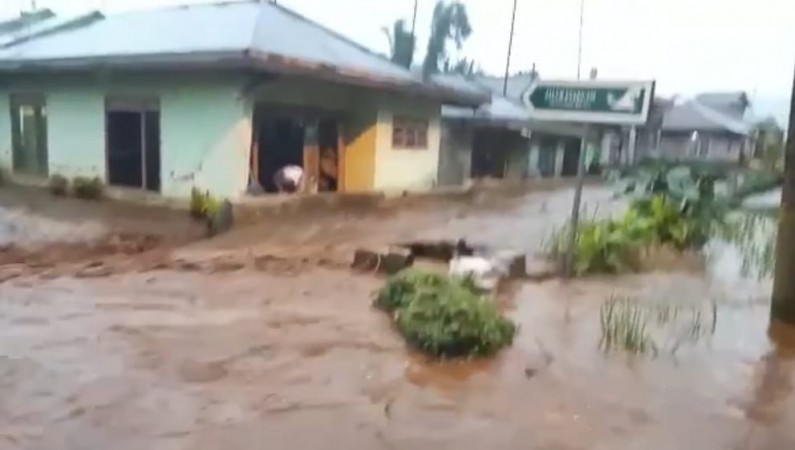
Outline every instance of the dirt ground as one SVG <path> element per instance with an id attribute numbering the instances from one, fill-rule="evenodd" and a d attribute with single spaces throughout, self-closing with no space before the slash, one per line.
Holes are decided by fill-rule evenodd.
<path id="1" fill-rule="evenodd" d="M 501 301 L 521 329 L 515 344 L 492 361 L 436 363 L 408 351 L 383 314 L 370 308 L 372 293 L 383 284 L 378 275 L 354 273 L 347 268 L 352 247 L 422 238 L 465 237 L 477 242 L 533 251 L 570 212 L 571 191 L 564 189 L 505 199 L 485 194 L 471 203 L 428 202 L 401 208 L 275 218 L 206 242 L 188 239 L 192 225 L 173 218 L 173 236 L 151 234 L 156 244 L 131 248 L 100 248 L 39 269 L 16 261 L 0 290 L 0 449 L 329 449 L 627 449 L 795 449 L 795 403 L 792 393 L 795 352 L 786 338 L 771 339 L 767 333 L 770 286 L 768 277 L 714 277 L 706 273 L 681 271 L 583 280 L 516 284 Z M 707 336 L 673 347 L 662 345 L 654 355 L 632 355 L 600 349 L 600 309 L 606 298 L 626 294 L 647 302 L 670 302 L 716 312 Z M 95 211 L 111 206 L 94 206 L 75 216 L 51 217 L 13 205 L 0 209 L 0 220 L 18 230 L 20 223 L 52 220 L 88 242 L 108 240 L 106 236 L 147 230 L 119 214 L 112 220 Z M 590 187 L 584 196 L 590 212 L 603 215 L 621 208 L 606 188 Z"/>

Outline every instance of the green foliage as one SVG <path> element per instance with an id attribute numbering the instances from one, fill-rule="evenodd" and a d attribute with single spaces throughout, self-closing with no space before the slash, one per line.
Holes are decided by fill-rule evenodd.
<path id="1" fill-rule="evenodd" d="M 678 205 L 663 195 L 656 195 L 650 198 L 643 198 L 634 201 L 626 213 L 621 218 L 598 220 L 585 220 L 579 224 L 576 236 L 574 255 L 574 271 L 579 276 L 594 273 L 618 273 L 634 269 L 638 252 L 645 248 L 664 245 L 671 245 L 679 249 L 702 246 L 707 240 L 712 222 L 708 220 L 703 221 L 691 216 Z M 568 228 L 555 231 L 545 250 L 552 258 L 561 259 L 565 253 L 567 244 Z"/>
<path id="2" fill-rule="evenodd" d="M 717 324 L 717 305 L 714 301 L 707 304 L 678 303 L 668 299 L 658 302 L 653 302 L 626 297 L 613 296 L 601 305 L 600 320 L 602 334 L 599 346 L 606 352 L 622 351 L 634 354 L 651 354 L 656 356 L 662 349 L 674 354 L 685 344 L 697 344 L 701 339 L 714 335 Z"/>
<path id="3" fill-rule="evenodd" d="M 656 349 L 654 342 L 649 332 L 649 318 L 645 309 L 636 302 L 626 298 L 612 297 L 601 306 L 600 313 L 600 318 L 602 333 L 600 345 L 604 350 L 609 351 L 616 349 L 621 349 L 631 353 L 642 354 Z"/>
<path id="4" fill-rule="evenodd" d="M 48 187 L 52 195 L 57 196 L 66 196 L 68 193 L 69 185 L 69 181 L 64 175 L 55 174 L 50 177 L 48 184 Z"/>
<path id="5" fill-rule="evenodd" d="M 375 300 L 375 306 L 392 314 L 397 328 L 412 346 L 437 357 L 489 356 L 511 343 L 516 332 L 515 324 L 501 315 L 493 302 L 477 294 L 470 281 L 453 278 L 440 274 L 425 272 L 408 268 L 391 278 Z"/>
<path id="6" fill-rule="evenodd" d="M 401 19 L 395 22 L 391 31 L 387 27 L 383 28 L 384 33 L 386 34 L 389 41 L 392 61 L 406 68 L 410 68 L 413 61 L 413 57 L 415 49 L 415 38 L 411 31 L 407 29 L 405 20 Z"/>
<path id="7" fill-rule="evenodd" d="M 90 178 L 86 177 L 75 177 L 72 181 L 73 190 L 75 197 L 86 200 L 97 200 L 101 199 L 104 193 L 104 186 L 101 179 L 97 177 Z"/>
<path id="8" fill-rule="evenodd" d="M 218 212 L 221 202 L 213 197 L 207 190 L 203 192 L 197 188 L 193 187 L 191 191 L 190 207 L 190 212 L 191 216 L 202 219 L 211 218 Z"/>
<path id="9" fill-rule="evenodd" d="M 442 62 L 447 60 L 448 55 L 446 48 L 448 40 L 453 40 L 457 49 L 461 48 L 464 41 L 472 34 L 472 28 L 468 16 L 465 5 L 457 0 L 450 3 L 441 0 L 436 3 L 433 15 L 432 26 L 425 59 L 423 65 L 423 73 L 427 75 L 438 73 Z"/>
<path id="10" fill-rule="evenodd" d="M 783 174 L 778 173 L 766 170 L 749 171 L 743 178 L 741 182 L 734 192 L 734 197 L 738 202 L 748 196 L 767 191 L 783 184 Z"/>

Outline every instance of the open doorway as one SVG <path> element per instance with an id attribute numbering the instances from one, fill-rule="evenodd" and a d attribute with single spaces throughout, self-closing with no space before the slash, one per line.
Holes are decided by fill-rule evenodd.
<path id="1" fill-rule="evenodd" d="M 254 144 L 251 157 L 251 172 L 253 191 L 279 192 L 273 178 L 279 170 L 288 165 L 294 165 L 302 167 L 304 173 L 302 191 L 307 192 L 336 192 L 339 188 L 339 167 L 341 144 L 338 120 L 319 113 L 282 107 L 263 107 L 257 106 L 254 115 Z"/>
<path id="2" fill-rule="evenodd" d="M 581 149 L 581 139 L 575 138 L 566 138 L 564 142 L 564 152 L 562 164 L 562 176 L 567 177 L 577 175 Z"/>
<path id="3" fill-rule="evenodd" d="M 340 138 L 338 122 L 332 119 L 320 120 L 318 127 L 319 166 L 318 189 L 321 192 L 337 192 L 339 188 L 339 167 Z"/>
<path id="4" fill-rule="evenodd" d="M 106 134 L 108 183 L 113 186 L 130 187 L 159 192 L 161 184 L 160 173 L 160 115 L 158 102 L 154 100 L 128 99 L 113 98 L 106 101 Z"/>

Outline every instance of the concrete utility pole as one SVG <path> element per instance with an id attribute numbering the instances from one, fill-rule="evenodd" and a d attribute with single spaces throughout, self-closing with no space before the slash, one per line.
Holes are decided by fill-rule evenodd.
<path id="1" fill-rule="evenodd" d="M 574 197 L 571 216 L 569 227 L 569 232 L 566 252 L 564 257 L 563 272 L 564 278 L 569 278 L 573 276 L 575 271 L 574 264 L 581 206 L 585 172 L 586 171 L 585 164 L 586 154 L 591 133 L 591 129 L 590 125 L 586 125 L 584 129 L 580 144 L 580 150 L 578 159 L 577 174 Z M 577 63 L 577 80 L 581 80 L 582 47 L 585 0 L 581 0 L 580 7 L 579 36 Z"/>
<path id="2" fill-rule="evenodd" d="M 578 41 L 577 69 L 577 80 L 581 80 L 582 49 L 583 47 L 583 34 L 584 18 L 584 14 L 585 0 L 580 0 L 580 11 Z"/>
<path id="3" fill-rule="evenodd" d="M 776 249 L 776 261 L 775 274 L 771 307 L 771 319 L 795 326 L 795 72 L 793 78 L 793 91 L 791 95 L 791 105 L 785 157 L 785 173 L 780 212 L 778 235 Z"/>

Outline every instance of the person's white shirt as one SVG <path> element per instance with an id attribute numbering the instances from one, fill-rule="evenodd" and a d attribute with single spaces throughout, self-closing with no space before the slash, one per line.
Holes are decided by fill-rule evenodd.
<path id="1" fill-rule="evenodd" d="M 282 170 L 285 178 L 293 182 L 297 185 L 299 185 L 302 179 L 303 175 L 303 171 L 302 167 L 295 165 L 287 165 Z"/>

